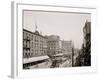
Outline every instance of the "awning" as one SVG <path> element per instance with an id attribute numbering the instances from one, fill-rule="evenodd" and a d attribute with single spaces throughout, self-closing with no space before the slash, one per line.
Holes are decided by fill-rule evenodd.
<path id="1" fill-rule="evenodd" d="M 37 61 L 44 60 L 50 58 L 47 56 L 41 56 L 37 57 L 25 58 L 23 60 L 24 65 L 25 63 L 29 63 Z"/>

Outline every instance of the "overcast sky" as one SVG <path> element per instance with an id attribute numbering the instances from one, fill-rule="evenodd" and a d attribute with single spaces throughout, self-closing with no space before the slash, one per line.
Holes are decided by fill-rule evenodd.
<path id="1" fill-rule="evenodd" d="M 35 31 L 35 23 L 38 27 L 38 31 L 41 32 L 42 32 L 43 35 L 56 35 L 60 36 L 60 39 L 63 40 L 72 40 L 74 42 L 74 46 L 77 48 L 81 48 L 81 46 L 83 42 L 83 28 L 85 24 L 86 20 L 91 21 L 91 15 L 89 14 L 73 13 L 64 13 L 58 12 L 60 13 L 56 12 L 51 12 L 35 11 L 24 11 L 23 22 L 23 28 L 33 32 Z"/>

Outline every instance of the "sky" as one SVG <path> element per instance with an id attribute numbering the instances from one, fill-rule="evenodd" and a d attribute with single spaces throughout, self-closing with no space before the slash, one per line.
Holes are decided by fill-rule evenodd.
<path id="1" fill-rule="evenodd" d="M 69 13 L 65 12 L 67 13 L 61 12 L 54 12 L 38 11 L 32 11 L 26 10 L 22 12 L 24 13 L 23 16 L 23 28 L 33 32 L 35 31 L 35 25 L 37 25 L 37 30 L 41 33 L 43 34 L 41 35 L 56 35 L 60 36 L 60 39 L 63 40 L 69 40 L 67 41 L 71 40 L 73 41 L 75 48 L 76 48 L 80 49 L 82 45 L 83 41 L 83 28 L 85 24 L 86 20 L 89 21 L 91 21 L 91 14 L 75 13 Z"/>

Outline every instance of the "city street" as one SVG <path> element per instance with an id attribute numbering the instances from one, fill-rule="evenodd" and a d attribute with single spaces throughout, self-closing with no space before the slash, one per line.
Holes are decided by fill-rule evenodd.
<path id="1" fill-rule="evenodd" d="M 71 60 L 67 60 L 63 62 L 59 67 L 71 67 L 72 65 Z"/>
<path id="2" fill-rule="evenodd" d="M 70 58 L 66 57 L 62 57 L 58 58 L 56 57 L 52 62 L 51 68 L 62 67 L 71 67 L 72 65 L 72 60 Z"/>
<path id="3" fill-rule="evenodd" d="M 24 63 L 27 63 L 26 66 L 28 67 L 25 68 L 29 69 L 40 68 L 55 68 L 68 67 L 72 67 L 72 62 L 71 55 L 62 55 L 65 53 L 60 53 L 58 54 L 50 56 L 52 57 L 48 56 L 44 56 L 36 57 L 28 59 L 24 59 Z M 30 61 L 30 64 L 27 64 L 29 63 Z M 27 65 L 28 65 L 29 66 L 27 66 Z"/>

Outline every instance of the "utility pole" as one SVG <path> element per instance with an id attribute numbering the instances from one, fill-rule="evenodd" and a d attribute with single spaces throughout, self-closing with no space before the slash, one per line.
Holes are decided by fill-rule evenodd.
<path id="1" fill-rule="evenodd" d="M 74 48 L 72 46 L 72 67 L 74 67 Z"/>
<path id="2" fill-rule="evenodd" d="M 74 43 L 72 41 L 72 67 L 74 67 Z"/>

